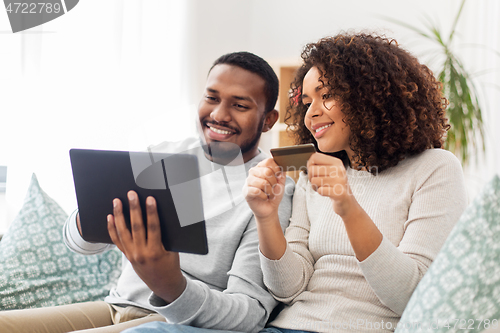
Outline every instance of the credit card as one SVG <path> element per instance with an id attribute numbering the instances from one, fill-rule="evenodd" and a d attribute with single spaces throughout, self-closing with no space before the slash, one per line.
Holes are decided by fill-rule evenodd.
<path id="1" fill-rule="evenodd" d="M 312 154 L 316 152 L 316 151 L 313 143 L 306 144 L 291 146 L 269 149 L 275 161 L 285 172 L 292 171 L 299 171 L 307 169 L 307 162 L 309 158 Z"/>

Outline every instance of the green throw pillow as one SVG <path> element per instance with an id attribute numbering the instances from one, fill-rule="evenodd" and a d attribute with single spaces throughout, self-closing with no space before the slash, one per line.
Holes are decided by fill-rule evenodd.
<path id="1" fill-rule="evenodd" d="M 444 244 L 442 249 L 414 292 L 402 316 L 396 332 L 480 332 L 486 329 L 499 327 L 500 311 L 500 178 L 495 176 L 466 210 Z"/>
<path id="2" fill-rule="evenodd" d="M 0 242 L 0 310 L 42 307 L 97 300 L 103 300 L 121 273 L 121 252 L 115 249 L 100 255 L 85 256 L 71 252 L 65 245 L 62 238 L 62 228 L 67 216 L 60 206 L 41 189 L 34 174 L 24 204 L 19 213 Z"/>

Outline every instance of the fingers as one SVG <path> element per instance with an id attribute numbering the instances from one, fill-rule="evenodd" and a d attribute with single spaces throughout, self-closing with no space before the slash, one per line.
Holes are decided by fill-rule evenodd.
<path id="1" fill-rule="evenodd" d="M 257 166 L 262 167 L 268 167 L 272 168 L 276 171 L 281 171 L 281 170 L 280 166 L 277 165 L 273 158 L 267 158 L 258 163 Z"/>
<path id="2" fill-rule="evenodd" d="M 307 165 L 308 171 L 308 176 L 311 181 L 313 177 L 325 177 L 335 178 L 342 177 L 342 178 L 346 176 L 346 171 L 342 161 L 338 158 L 319 153 L 314 153 L 310 158 Z"/>
<path id="3" fill-rule="evenodd" d="M 345 183 L 333 181 L 329 178 L 317 177 L 313 177 L 310 182 L 314 190 L 319 194 L 325 196 L 333 197 L 337 197 L 341 196 L 346 193 L 348 188 Z"/>
<path id="4" fill-rule="evenodd" d="M 142 246 L 145 245 L 146 239 L 146 232 L 144 227 L 144 223 L 142 215 L 142 211 L 140 205 L 138 196 L 135 191 L 128 191 L 127 196 L 129 201 L 130 211 L 130 222 L 133 242 L 138 246 Z"/>
<path id="5" fill-rule="evenodd" d="M 342 178 L 346 177 L 346 171 L 344 167 L 343 166 L 329 165 L 314 165 L 309 168 L 308 169 L 308 176 L 310 180 L 315 177 L 328 178 Z"/>
<path id="6" fill-rule="evenodd" d="M 132 237 L 126 225 L 125 220 L 123 214 L 123 209 L 122 202 L 118 199 L 113 199 L 113 215 L 108 215 L 108 231 L 113 242 L 123 251 L 123 243 L 131 241 Z"/>
<path id="7" fill-rule="evenodd" d="M 117 232 L 114 217 L 111 213 L 107 217 L 107 222 L 108 232 L 113 243 L 117 246 L 120 251 L 124 252 L 123 244 L 122 244 Z"/>
<path id="8" fill-rule="evenodd" d="M 161 237 L 161 230 L 157 208 L 155 199 L 149 195 L 146 200 L 147 225 L 147 240 L 148 244 L 152 244 L 154 246 L 161 246 L 163 249 L 163 245 Z"/>
<path id="9" fill-rule="evenodd" d="M 320 165 L 338 163 L 338 162 L 342 163 L 342 162 L 339 158 L 321 153 L 316 152 L 312 154 L 308 160 L 308 166 L 309 164 L 316 165 Z"/>
<path id="10" fill-rule="evenodd" d="M 247 185 L 248 189 L 247 193 L 247 197 L 256 198 L 260 198 L 264 200 L 272 199 L 276 196 L 275 189 L 277 185 L 281 185 L 283 182 L 285 177 L 282 175 L 281 168 L 272 161 L 272 163 L 260 163 L 249 171 L 249 175 L 247 179 Z"/>
<path id="11" fill-rule="evenodd" d="M 318 192 L 318 194 L 338 199 L 344 196 L 344 194 L 349 193 L 349 186 L 348 186 L 346 170 L 342 161 L 338 158 L 319 153 L 314 153 L 310 158 L 308 162 L 308 177 L 313 189 Z"/>
<path id="12" fill-rule="evenodd" d="M 131 230 L 128 229 L 123 212 L 123 205 L 120 199 L 113 199 L 113 215 L 108 215 L 108 231 L 113 242 L 124 254 L 127 249 L 133 243 L 136 248 L 141 248 L 146 246 L 146 232 L 142 215 L 142 211 L 140 205 L 137 193 L 133 191 L 128 191 L 127 196 L 129 201 L 130 211 L 130 222 Z M 159 229 L 158 216 L 156 212 L 156 206 L 154 206 L 154 213 L 148 214 L 154 220 L 150 223 L 153 225 L 152 229 Z"/>
<path id="13" fill-rule="evenodd" d="M 248 185 L 254 188 L 256 188 L 262 191 L 268 197 L 272 196 L 273 194 L 273 187 L 277 184 L 277 180 L 273 177 L 274 179 L 271 180 L 266 178 L 262 178 L 258 176 L 250 175 L 247 179 L 247 181 Z"/>
<path id="14" fill-rule="evenodd" d="M 256 199 L 267 200 L 269 199 L 269 195 L 259 186 L 255 186 L 255 183 L 249 179 L 247 179 L 247 186 L 245 186 L 244 191 L 244 195 L 248 201 L 249 200 Z"/>
<path id="15" fill-rule="evenodd" d="M 331 156 L 320 153 L 315 153 L 313 154 L 312 154 L 307 163 L 308 171 L 309 173 L 309 169 L 314 169 L 315 167 L 322 166 L 334 166 L 338 168 L 340 170 L 345 170 L 344 164 L 343 164 L 342 160 L 336 157 Z"/>
<path id="16" fill-rule="evenodd" d="M 76 221 L 78 230 L 81 236 L 83 234 L 82 232 L 80 219 L 79 216 L 79 211 L 76 216 Z"/>
<path id="17" fill-rule="evenodd" d="M 349 187 L 343 186 L 340 184 L 334 184 L 332 185 L 326 186 L 322 186 L 317 188 L 317 193 L 323 196 L 326 196 L 334 199 L 338 199 L 346 196 L 344 195 L 346 194 L 350 194 L 349 189 Z"/>
<path id="18" fill-rule="evenodd" d="M 277 165 L 273 159 L 266 159 L 257 164 L 256 166 L 250 169 L 249 174 L 254 176 L 268 181 L 271 185 L 271 186 L 275 185 L 278 181 L 279 177 L 282 175 L 282 171 L 281 167 Z"/>

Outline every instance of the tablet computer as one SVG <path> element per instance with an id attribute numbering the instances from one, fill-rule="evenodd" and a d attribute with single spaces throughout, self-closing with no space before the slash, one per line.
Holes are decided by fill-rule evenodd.
<path id="1" fill-rule="evenodd" d="M 208 253 L 208 248 L 203 210 L 198 162 L 196 156 L 187 154 L 176 154 L 82 149 L 70 149 L 70 157 L 81 225 L 82 237 L 89 242 L 112 243 L 107 228 L 107 215 L 113 213 L 112 201 L 115 197 L 122 201 L 124 217 L 128 227 L 130 228 L 130 218 L 127 192 L 132 189 L 138 194 L 144 221 L 146 227 L 146 214 L 145 201 L 148 195 L 156 199 L 160 222 L 163 246 L 169 251 L 203 254 Z"/>

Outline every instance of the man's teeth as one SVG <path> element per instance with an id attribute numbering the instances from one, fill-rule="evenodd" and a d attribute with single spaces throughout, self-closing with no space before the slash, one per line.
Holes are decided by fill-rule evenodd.
<path id="1" fill-rule="evenodd" d="M 233 132 L 222 130 L 212 127 L 209 126 L 210 129 L 216 133 L 225 135 L 230 134 Z"/>
<path id="2" fill-rule="evenodd" d="M 331 126 L 333 124 L 327 124 L 329 125 L 325 125 L 319 128 L 317 128 L 315 132 L 318 132 L 322 130 Z"/>

